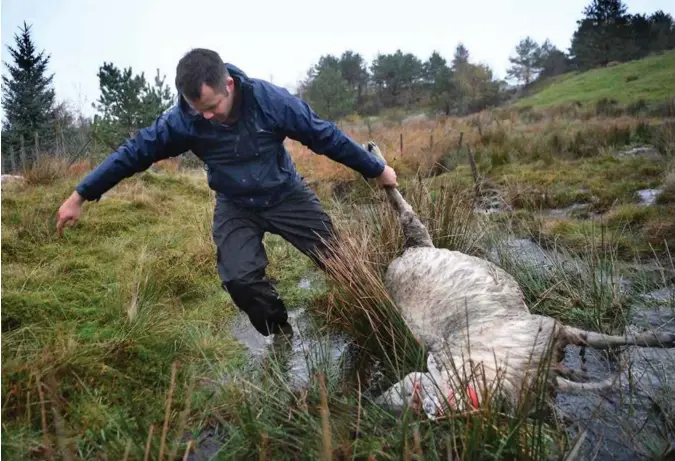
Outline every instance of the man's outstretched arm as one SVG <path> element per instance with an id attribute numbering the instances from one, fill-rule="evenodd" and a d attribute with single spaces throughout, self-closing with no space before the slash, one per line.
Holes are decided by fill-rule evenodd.
<path id="1" fill-rule="evenodd" d="M 128 139 L 116 151 L 111 154 L 76 187 L 76 191 L 86 200 L 99 200 L 102 195 L 124 179 L 147 169 L 156 161 L 178 155 L 188 150 L 187 141 L 187 130 L 177 113 L 172 110 L 158 117 L 153 124 L 140 130 L 134 137 Z"/>
<path id="2" fill-rule="evenodd" d="M 263 109 L 269 111 L 268 115 L 275 123 L 279 132 L 290 138 L 298 141 L 316 153 L 324 155 L 358 172 L 366 178 L 377 178 L 380 185 L 396 186 L 396 175 L 393 169 L 385 164 L 383 160 L 371 154 L 337 127 L 334 123 L 321 119 L 305 101 L 292 95 L 285 89 L 268 84 L 267 98 L 263 105 Z"/>
<path id="3" fill-rule="evenodd" d="M 57 232 L 63 236 L 63 228 L 69 223 L 74 224 L 80 217 L 82 204 L 86 201 L 98 201 L 102 195 L 124 179 L 147 169 L 156 161 L 178 155 L 188 150 L 188 133 L 181 121 L 179 115 L 168 112 L 159 117 L 151 126 L 144 128 L 135 136 L 130 138 L 100 164 L 77 185 L 74 192 L 61 206 L 57 215 Z"/>

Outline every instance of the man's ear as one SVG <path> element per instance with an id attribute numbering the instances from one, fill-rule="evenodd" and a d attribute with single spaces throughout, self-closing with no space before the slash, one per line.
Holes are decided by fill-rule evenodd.
<path id="1" fill-rule="evenodd" d="M 227 76 L 226 79 L 226 84 L 225 86 L 227 94 L 228 95 L 233 92 L 234 92 L 235 87 L 235 83 L 233 78 L 231 76 Z"/>

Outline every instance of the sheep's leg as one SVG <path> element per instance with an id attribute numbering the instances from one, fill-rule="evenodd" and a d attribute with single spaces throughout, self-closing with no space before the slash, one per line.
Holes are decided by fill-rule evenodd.
<path id="1" fill-rule="evenodd" d="M 579 382 L 574 382 L 561 377 L 556 377 L 555 382 L 558 390 L 564 392 L 602 392 L 611 389 L 614 385 L 619 375 L 613 375 L 611 377 L 601 381 L 581 383 Z"/>
<path id="2" fill-rule="evenodd" d="M 581 371 L 570 368 L 562 364 L 558 364 L 555 370 L 559 375 L 565 378 L 577 382 L 582 381 L 586 381 L 591 377 L 584 371 L 586 370 Z"/>
<path id="3" fill-rule="evenodd" d="M 566 326 L 564 329 L 564 334 L 568 343 L 574 345 L 591 347 L 595 349 L 607 349 L 619 346 L 630 346 L 668 348 L 675 347 L 675 334 L 669 333 L 646 332 L 635 335 L 627 335 L 623 336 L 607 335 Z"/>
<path id="4" fill-rule="evenodd" d="M 399 216 L 399 220 L 405 237 L 405 248 L 416 247 L 434 247 L 430 234 L 424 225 L 417 216 L 409 203 L 403 197 L 396 187 L 385 187 L 386 194 L 392 206 Z M 367 144 L 367 150 L 383 160 L 384 158 L 376 144 L 372 141 Z"/>

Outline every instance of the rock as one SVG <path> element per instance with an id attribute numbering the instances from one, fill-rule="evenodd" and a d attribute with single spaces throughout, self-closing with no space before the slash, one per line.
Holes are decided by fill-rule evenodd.
<path id="1" fill-rule="evenodd" d="M 6 183 L 19 182 L 24 180 L 23 176 L 17 175 L 6 174 L 2 174 L 0 178 L 0 183 L 4 184 Z"/>
<path id="2" fill-rule="evenodd" d="M 641 146 L 629 150 L 618 152 L 615 156 L 619 158 L 626 157 L 633 157 L 637 156 L 657 158 L 661 157 L 660 152 L 655 148 L 651 146 Z"/>

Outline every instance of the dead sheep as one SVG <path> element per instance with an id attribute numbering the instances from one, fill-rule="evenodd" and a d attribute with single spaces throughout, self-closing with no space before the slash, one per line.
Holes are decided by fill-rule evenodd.
<path id="1" fill-rule="evenodd" d="M 582 382 L 585 378 L 583 372 L 565 367 L 562 363 L 565 346 L 572 345 L 601 349 L 631 345 L 645 347 L 674 347 L 675 335 L 648 332 L 634 335 L 612 336 L 570 327 L 551 317 L 532 314 L 525 303 L 523 293 L 515 279 L 500 267 L 486 260 L 459 252 L 435 247 L 426 228 L 396 188 L 386 187 L 386 194 L 398 217 L 405 239 L 404 252 L 389 264 L 384 282 L 410 332 L 428 349 L 427 373 L 417 372 L 410 374 L 376 399 L 380 403 L 399 408 L 407 406 L 422 410 L 432 419 L 450 411 L 464 411 L 479 407 L 488 399 L 498 398 L 516 406 L 520 396 L 534 389 L 541 372 L 548 371 L 551 392 L 560 391 L 596 392 L 612 387 L 615 377 L 595 382 Z M 376 144 L 371 142 L 366 146 L 370 153 L 383 157 Z"/>

